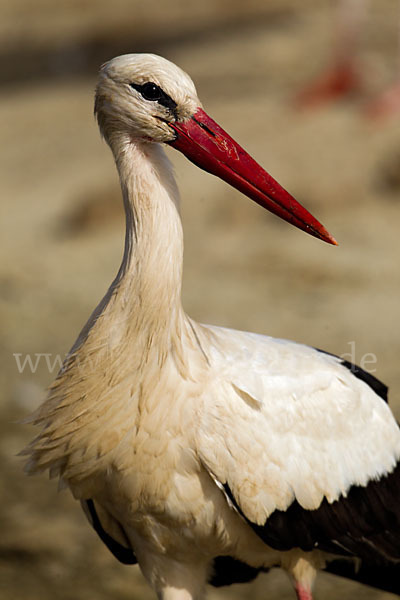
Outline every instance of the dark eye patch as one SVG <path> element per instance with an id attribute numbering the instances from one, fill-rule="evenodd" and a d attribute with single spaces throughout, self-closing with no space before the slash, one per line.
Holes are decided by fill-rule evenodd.
<path id="1" fill-rule="evenodd" d="M 147 100 L 158 101 L 162 98 L 163 93 L 160 87 L 155 84 L 151 82 L 147 82 L 141 86 L 140 92 L 143 97 Z"/>
<path id="2" fill-rule="evenodd" d="M 145 100 L 158 102 L 161 105 L 170 110 L 177 120 L 177 103 L 156 84 L 152 82 L 147 82 L 143 84 L 130 83 L 130 87 L 131 87 L 140 93 Z"/>

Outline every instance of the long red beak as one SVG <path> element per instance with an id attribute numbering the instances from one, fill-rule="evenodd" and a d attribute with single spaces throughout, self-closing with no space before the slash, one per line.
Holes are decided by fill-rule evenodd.
<path id="1" fill-rule="evenodd" d="M 242 148 L 213 120 L 199 107 L 195 114 L 186 122 L 168 123 L 176 131 L 176 139 L 169 144 L 182 152 L 188 159 L 201 168 L 219 177 L 271 212 L 306 232 L 330 244 L 337 245 L 336 241 L 320 223 L 283 188 Z"/>

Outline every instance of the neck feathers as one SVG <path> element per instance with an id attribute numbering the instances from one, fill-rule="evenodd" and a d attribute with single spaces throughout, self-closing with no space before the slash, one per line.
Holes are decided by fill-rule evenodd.
<path id="1" fill-rule="evenodd" d="M 89 468 L 87 463 L 93 460 L 93 468 L 98 468 L 101 456 L 106 456 L 119 441 L 126 429 L 140 417 L 143 402 L 155 401 L 160 395 L 154 391 L 157 386 L 168 387 L 166 383 L 175 374 L 185 380 L 190 379 L 188 351 L 196 347 L 196 338 L 189 320 L 183 311 L 180 298 L 183 251 L 182 231 L 178 208 L 178 193 L 168 161 L 161 148 L 154 144 L 127 145 L 112 149 L 117 161 L 126 212 L 127 228 L 123 260 L 116 278 L 83 329 L 52 386 L 47 400 L 31 418 L 34 423 L 42 425 L 43 431 L 26 451 L 31 457 L 26 470 L 33 472 L 49 468 L 52 475 L 60 474 L 71 481 Z M 104 434 L 117 417 L 125 420 L 118 429 L 119 435 L 104 446 Z"/>
<path id="2" fill-rule="evenodd" d="M 123 259 L 117 275 L 105 296 L 99 304 L 81 333 L 72 351 L 76 351 L 85 341 L 89 334 L 101 329 L 100 321 L 104 322 L 105 335 L 111 336 L 114 340 L 130 338 L 136 340 L 140 337 L 156 338 L 168 338 L 174 327 L 179 329 L 179 323 L 183 317 L 183 310 L 181 306 L 181 292 L 183 249 L 183 236 L 179 210 L 179 194 L 170 164 L 161 147 L 157 144 L 150 143 L 134 144 L 129 141 L 120 141 L 117 147 L 110 143 L 118 168 L 126 216 L 126 233 Z M 163 343 L 169 345 L 169 340 L 165 339 Z"/>
<path id="3" fill-rule="evenodd" d="M 62 372 L 69 380 L 78 364 L 78 371 L 84 371 L 87 362 L 90 376 L 95 380 L 99 372 L 107 372 L 113 382 L 138 378 L 149 368 L 161 368 L 169 357 L 173 359 L 178 371 L 185 377 L 188 368 L 183 350 L 184 340 L 191 329 L 181 304 L 181 288 L 183 253 L 183 238 L 181 222 L 178 209 L 179 197 L 171 166 L 161 147 L 155 144 L 145 143 L 136 146 L 128 142 L 112 148 L 118 167 L 126 214 L 126 234 L 124 256 L 118 273 L 106 294 L 89 319 L 71 350 Z"/>

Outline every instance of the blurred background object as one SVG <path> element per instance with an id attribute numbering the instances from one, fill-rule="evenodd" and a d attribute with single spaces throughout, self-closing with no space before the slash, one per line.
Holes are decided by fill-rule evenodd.
<path id="1" fill-rule="evenodd" d="M 368 0 L 337 0 L 337 8 L 335 18 L 333 19 L 334 35 L 331 63 L 323 70 L 321 74 L 303 89 L 299 93 L 296 98 L 296 104 L 300 107 L 314 107 L 329 101 L 333 101 L 347 96 L 362 92 L 362 69 L 359 63 L 359 52 Z"/>
<path id="2" fill-rule="evenodd" d="M 0 599 L 149 599 L 153 596 L 135 569 L 117 564 L 89 528 L 73 499 L 43 477 L 26 479 L 16 454 L 32 436 L 32 428 L 15 423 L 38 405 L 60 362 L 119 267 L 124 237 L 123 209 L 111 155 L 99 137 L 93 117 L 93 91 L 100 63 L 120 53 L 149 51 L 166 56 L 191 74 L 206 108 L 243 146 L 326 225 L 341 245 L 332 249 L 278 221 L 214 178 L 200 172 L 175 153 L 171 153 L 179 173 L 186 244 L 183 305 L 197 320 L 289 338 L 324 348 L 360 364 L 390 385 L 392 406 L 400 417 L 399 327 L 400 307 L 399 170 L 400 132 L 395 116 L 376 124 L 359 117 L 363 99 L 356 94 L 311 112 L 293 110 L 291 99 L 327 62 L 335 33 L 332 23 L 339 5 L 334 1 L 254 0 L 244 3 L 235 0 L 144 2 L 136 0 L 93 1 L 3 0 L 0 24 L 1 236 L 0 292 L 1 420 Z M 358 57 L 366 68 L 362 84 L 372 98 L 393 75 L 398 51 L 398 0 L 370 0 Z M 283 574 L 272 572 L 250 585 L 210 591 L 209 598 L 292 598 L 291 587 Z M 359 588 L 326 575 L 317 582 L 316 597 L 351 599 Z M 392 596 L 365 589 L 365 599 L 388 599 Z"/>
<path id="3" fill-rule="evenodd" d="M 365 94 L 368 98 L 368 85 L 370 78 L 370 72 L 360 59 L 362 52 L 362 44 L 366 27 L 366 23 L 369 13 L 369 0 L 337 0 L 337 5 L 332 57 L 327 67 L 314 79 L 295 96 L 295 105 L 300 108 L 314 108 L 328 102 L 352 96 L 362 98 Z M 373 97 L 365 101 L 364 111 L 365 115 L 372 119 L 387 117 L 400 112 L 400 3 L 398 3 L 397 27 L 398 31 L 398 41 L 394 71 L 389 83 Z"/>

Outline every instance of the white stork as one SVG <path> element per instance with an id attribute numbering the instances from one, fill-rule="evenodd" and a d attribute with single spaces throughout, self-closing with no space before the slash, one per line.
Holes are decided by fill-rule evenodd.
<path id="1" fill-rule="evenodd" d="M 183 247 L 178 193 L 171 167 L 160 144 L 174 146 L 200 167 L 222 178 L 256 201 L 298 227 L 330 243 L 336 243 L 326 230 L 258 165 L 203 111 L 191 79 L 175 65 L 155 55 L 134 54 L 117 57 L 102 67 L 96 91 L 95 110 L 101 131 L 114 155 L 120 178 L 126 214 L 125 252 L 118 274 L 78 337 L 42 406 L 31 419 L 43 429 L 25 452 L 30 455 L 26 470 L 31 473 L 48 469 L 51 476 L 58 476 L 81 502 L 90 523 L 114 555 L 124 563 L 137 563 L 161 600 L 197 600 L 203 597 L 206 583 L 221 585 L 250 580 L 273 566 L 282 567 L 291 577 L 299 600 L 309 599 L 317 569 L 325 569 L 395 592 L 400 593 L 400 430 L 386 402 L 386 387 L 370 375 L 335 356 L 293 342 L 196 323 L 186 315 L 180 303 Z"/>

